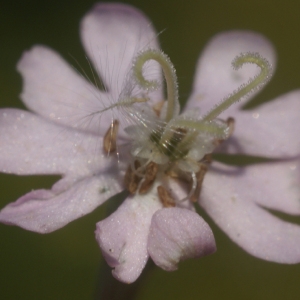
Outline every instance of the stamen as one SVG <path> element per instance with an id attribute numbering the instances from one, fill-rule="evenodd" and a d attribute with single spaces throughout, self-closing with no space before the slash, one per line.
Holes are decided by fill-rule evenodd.
<path id="1" fill-rule="evenodd" d="M 159 198 L 162 203 L 164 207 L 174 207 L 175 205 L 175 201 L 174 199 L 166 189 L 162 186 L 158 186 L 157 189 L 158 194 Z"/>
<path id="2" fill-rule="evenodd" d="M 158 62 L 162 68 L 166 82 L 167 88 L 167 110 L 166 114 L 165 121 L 168 122 L 176 115 L 179 113 L 179 109 L 180 107 L 178 97 L 178 91 L 177 78 L 175 69 L 168 56 L 163 53 L 162 51 L 150 49 L 141 53 L 137 56 L 133 65 L 133 70 L 134 76 L 137 82 L 143 89 L 147 90 L 154 90 L 158 89 L 160 85 L 157 80 L 148 80 L 144 78 L 143 71 L 143 67 L 146 62 L 150 60 L 154 60 Z"/>
<path id="3" fill-rule="evenodd" d="M 116 149 L 116 143 L 117 135 L 119 127 L 119 121 L 117 120 L 115 120 L 111 123 L 110 127 L 104 136 L 103 141 L 103 148 L 105 153 L 108 154 L 109 154 L 115 151 Z"/>
<path id="4" fill-rule="evenodd" d="M 228 137 L 229 137 L 233 134 L 235 126 L 235 122 L 234 118 L 230 117 L 229 117 L 226 122 L 228 125 Z"/>
<path id="5" fill-rule="evenodd" d="M 135 175 L 142 178 L 144 175 L 142 174 L 142 170 L 143 171 L 145 167 L 143 165 L 142 167 L 140 163 L 137 159 L 136 161 L 132 161 L 130 162 L 131 170 Z"/>
<path id="6" fill-rule="evenodd" d="M 207 171 L 207 166 L 202 163 L 200 163 L 200 168 L 196 175 L 197 183 L 197 184 L 196 188 L 195 188 L 193 193 L 190 198 L 191 201 L 193 202 L 197 202 L 200 196 L 200 194 L 202 187 L 203 180 L 205 175 Z"/>
<path id="7" fill-rule="evenodd" d="M 214 119 L 219 116 L 222 112 L 228 108 L 233 104 L 239 101 L 253 91 L 261 89 L 269 80 L 272 74 L 272 69 L 270 63 L 266 59 L 262 57 L 257 53 L 245 53 L 238 56 L 233 60 L 232 64 L 234 69 L 237 70 L 241 68 L 245 63 L 255 64 L 261 69 L 260 73 L 252 79 L 249 80 L 248 84 L 244 84 L 236 91 L 217 106 L 203 118 L 203 121 L 210 121 Z"/>
<path id="8" fill-rule="evenodd" d="M 233 131 L 234 133 L 235 122 L 234 118 L 230 117 L 226 120 L 226 123 L 228 127 L 227 132 L 228 132 L 228 136 L 227 137 L 228 139 L 231 135 L 232 137 Z M 216 147 L 217 147 L 227 139 L 221 138 L 214 140 L 214 142 Z"/>
<path id="9" fill-rule="evenodd" d="M 131 166 L 129 166 L 125 174 L 124 180 L 124 184 L 126 188 L 131 194 L 135 194 L 138 188 L 139 184 L 139 183 L 141 180 L 141 178 L 137 175 L 135 173 Z M 140 167 L 140 164 L 138 160 L 137 159 L 134 163 L 134 168 L 137 169 Z"/>
<path id="10" fill-rule="evenodd" d="M 156 163 L 152 162 L 150 162 L 146 167 L 144 178 L 140 186 L 139 190 L 139 194 L 144 194 L 148 192 L 148 191 L 151 187 L 156 177 L 158 170 L 158 166 Z"/>

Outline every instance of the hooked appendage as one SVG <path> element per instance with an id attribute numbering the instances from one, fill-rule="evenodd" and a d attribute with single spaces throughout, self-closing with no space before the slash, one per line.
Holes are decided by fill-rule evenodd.
<path id="1" fill-rule="evenodd" d="M 260 68 L 260 73 L 226 98 L 205 115 L 200 117 L 193 111 L 188 111 L 180 114 L 180 109 L 176 71 L 168 56 L 159 50 L 151 49 L 138 53 L 134 60 L 130 76 L 141 91 L 139 96 L 127 94 L 107 109 L 115 107 L 122 107 L 131 120 L 135 123 L 125 128 L 125 130 L 132 140 L 132 147 L 131 151 L 132 161 L 126 174 L 125 186 L 132 193 L 145 193 L 149 190 L 156 179 L 160 180 L 164 176 L 176 177 L 183 180 L 191 182 L 190 190 L 186 197 L 181 200 L 195 199 L 195 195 L 200 193 L 201 185 L 207 168 L 205 164 L 209 163 L 208 156 L 220 142 L 226 140 L 232 133 L 234 119 L 222 120 L 218 118 L 220 114 L 234 104 L 265 85 L 271 76 L 272 70 L 269 63 L 257 53 L 247 53 L 237 56 L 232 63 L 233 67 L 237 70 L 247 63 L 254 64 Z M 161 66 L 166 84 L 166 99 L 158 106 L 150 107 L 148 94 L 161 87 L 162 83 L 157 80 L 147 79 L 144 74 L 145 64 L 153 59 Z M 161 184 L 158 188 L 158 194 L 162 201 L 170 205 L 171 195 Z"/>

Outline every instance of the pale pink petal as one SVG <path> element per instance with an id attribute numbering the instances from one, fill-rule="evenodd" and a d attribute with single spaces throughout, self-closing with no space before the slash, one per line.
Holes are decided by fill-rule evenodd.
<path id="1" fill-rule="evenodd" d="M 300 139 L 299 135 L 300 121 L 299 113 L 300 109 L 300 89 L 279 97 L 272 101 L 250 110 L 241 111 L 237 114 L 231 116 L 235 118 L 235 128 L 232 137 L 222 145 L 218 151 L 234 154 L 238 153 L 268 157 L 278 157 L 280 158 L 296 156 L 300 154 Z"/>
<path id="2" fill-rule="evenodd" d="M 107 106 L 109 102 L 107 94 L 102 92 L 91 84 L 73 68 L 68 65 L 55 51 L 43 46 L 36 46 L 24 53 L 17 66 L 18 71 L 20 72 L 23 78 L 23 90 L 21 94 L 21 98 L 28 108 L 49 119 L 58 123 L 96 133 L 102 133 L 107 131 L 112 118 L 111 113 L 101 114 L 91 115 Z"/>
<path id="3" fill-rule="evenodd" d="M 28 230 L 43 233 L 49 233 L 62 227 L 74 220 L 88 214 L 112 196 L 121 191 L 122 187 L 117 179 L 113 175 L 107 174 L 86 178 L 76 183 L 66 191 L 57 194 L 50 190 L 39 190 L 33 191 L 25 195 L 13 203 L 9 204 L 0 211 L 0 222 L 12 225 L 16 225 Z"/>
<path id="4" fill-rule="evenodd" d="M 82 22 L 81 31 L 82 42 L 94 66 L 106 85 L 113 101 L 117 101 L 121 93 L 132 88 L 131 85 L 135 83 L 133 78 L 127 78 L 135 55 L 140 51 L 150 49 L 158 49 L 157 35 L 152 26 L 148 18 L 139 10 L 131 6 L 122 4 L 110 3 L 103 3 L 95 5 L 91 11 L 87 13 Z M 144 77 L 152 80 L 161 78 L 160 66 L 152 60 L 147 65 L 144 70 Z M 162 92 L 161 90 L 156 93 L 156 98 L 162 101 Z"/>
<path id="5" fill-rule="evenodd" d="M 212 168 L 217 172 L 219 171 L 221 176 L 227 174 L 226 180 L 228 182 L 232 181 L 232 185 L 236 184 L 235 188 L 236 194 L 242 194 L 249 189 L 251 193 L 247 199 L 267 208 L 294 215 L 300 215 L 300 162 L 299 158 L 288 161 L 273 163 L 262 163 L 249 165 L 244 168 L 238 167 L 231 167 L 217 163 L 214 163 Z"/>
<path id="6" fill-rule="evenodd" d="M 275 183 L 272 186 L 275 191 L 268 194 L 264 189 L 265 182 L 260 182 L 258 177 L 255 184 L 246 185 L 247 179 L 243 174 L 243 169 L 226 166 L 214 163 L 214 166 L 220 170 L 210 170 L 206 175 L 204 179 L 203 186 L 199 203 L 220 227 L 235 242 L 246 251 L 255 256 L 266 260 L 281 263 L 296 263 L 300 262 L 300 226 L 290 223 L 281 220 L 257 205 L 255 202 L 255 197 L 272 197 L 281 187 L 277 187 Z M 288 194 L 282 199 L 283 203 L 290 196 Z M 263 189 L 262 195 L 256 190 Z M 249 172 L 252 172 L 250 167 Z"/>
<path id="7" fill-rule="evenodd" d="M 196 71 L 192 95 L 187 104 L 186 109 L 190 109 L 196 107 L 200 107 L 201 115 L 212 109 L 217 104 L 226 97 L 243 84 L 248 82 L 253 76 L 259 72 L 259 68 L 254 65 L 246 64 L 240 70 L 236 71 L 232 68 L 232 62 L 235 57 L 242 53 L 249 52 L 256 52 L 269 61 L 275 69 L 276 57 L 272 44 L 263 36 L 257 33 L 249 31 L 229 31 L 217 35 L 210 40 L 199 59 Z M 234 111 L 246 102 L 231 106 Z M 232 109 L 227 110 L 221 117 L 226 118 Z"/>
<path id="8" fill-rule="evenodd" d="M 187 209 L 177 208 L 165 208 L 157 211 L 152 218 L 149 237 L 148 240 L 148 252 L 155 264 L 165 270 L 170 271 L 176 270 L 178 262 L 190 258 L 198 258 L 215 252 L 216 248 L 214 237 L 210 228 L 206 222 L 196 213 Z"/>
<path id="9" fill-rule="evenodd" d="M 238 179 L 239 183 L 237 191 L 251 189 L 251 200 L 265 207 L 294 215 L 300 215 L 300 160 L 298 159 L 287 161 L 288 162 L 268 163 L 250 165 L 246 167 L 241 179 Z"/>
<path id="10" fill-rule="evenodd" d="M 95 173 L 105 169 L 112 160 L 107 155 L 102 153 L 102 139 L 97 136 L 77 131 L 73 129 L 64 127 L 48 121 L 27 111 L 15 109 L 1 109 L 0 114 L 0 172 L 13 173 L 20 175 L 35 174 L 71 174 L 78 177 Z"/>
<path id="11" fill-rule="evenodd" d="M 139 276 L 145 266 L 148 259 L 147 242 L 152 215 L 157 210 L 162 207 L 155 194 L 150 193 L 142 196 L 136 195 L 127 199 L 114 213 L 104 220 L 97 223 L 96 238 L 107 262 L 113 268 L 112 275 L 122 282 L 129 283 L 134 282 Z"/>

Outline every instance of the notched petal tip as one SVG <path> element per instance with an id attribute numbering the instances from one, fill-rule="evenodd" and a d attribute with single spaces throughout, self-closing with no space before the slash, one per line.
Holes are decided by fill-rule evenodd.
<path id="1" fill-rule="evenodd" d="M 30 192 L 21 197 L 16 201 L 5 206 L 0 212 L 0 222 L 9 225 L 16 225 L 28 230 L 37 232 L 42 233 L 48 233 L 52 231 L 47 225 L 47 218 L 45 215 L 37 217 L 34 210 L 39 211 L 39 199 L 40 203 L 45 201 L 49 198 L 53 197 L 53 193 L 48 190 L 36 190 L 31 192 Z"/>
<path id="2" fill-rule="evenodd" d="M 216 246 L 214 237 L 212 231 L 206 222 L 196 213 L 187 209 L 175 208 L 164 208 L 155 213 L 152 219 L 148 241 L 148 251 L 155 264 L 165 270 L 170 271 L 176 270 L 178 262 L 190 258 L 199 258 L 205 255 L 211 254 L 216 251 Z"/>
<path id="3" fill-rule="evenodd" d="M 49 233 L 63 227 L 74 220 L 83 216 L 89 213 L 99 206 L 105 201 L 118 192 L 120 192 L 121 186 L 115 180 L 114 176 L 111 177 L 106 174 L 89 178 L 76 182 L 71 186 L 57 193 L 57 186 L 51 190 L 36 190 L 28 193 L 20 198 L 14 203 L 9 204 L 0 211 L 0 222 L 21 227 L 28 230 L 40 233 Z M 104 185 L 110 187 L 104 192 L 99 192 Z M 64 185 L 60 182 L 60 188 Z"/>
<path id="4" fill-rule="evenodd" d="M 96 239 L 100 247 L 104 257 L 108 264 L 113 268 L 112 275 L 117 279 L 125 283 L 132 283 L 139 277 L 148 260 L 147 241 L 151 219 L 154 212 L 161 207 L 160 203 L 149 194 L 141 196 L 136 195 L 135 197 L 126 199 L 120 207 L 111 215 L 105 219 L 97 223 L 96 232 L 95 230 Z"/>
<path id="5" fill-rule="evenodd" d="M 138 247 L 139 245 L 139 241 L 132 241 L 127 233 L 126 226 L 121 224 L 122 222 L 114 222 L 114 218 L 109 217 L 104 220 L 97 223 L 95 233 L 95 237 L 98 243 L 104 258 L 109 266 L 112 268 L 112 275 L 118 280 L 125 283 L 132 283 L 138 278 L 142 271 L 147 260 L 147 254 L 143 246 Z M 140 244 L 144 244 L 142 240 Z"/>
<path id="6" fill-rule="evenodd" d="M 285 202 L 285 198 L 281 183 L 268 176 L 264 178 L 256 175 L 265 173 L 262 165 L 253 166 L 248 166 L 249 170 L 245 171 L 240 168 L 235 168 L 231 166 L 227 166 L 214 162 L 212 171 L 207 173 L 204 182 L 201 197 L 200 204 L 222 230 L 236 243 L 243 249 L 254 256 L 269 261 L 287 264 L 294 264 L 300 262 L 300 226 L 280 219 L 269 212 L 256 203 L 275 208 L 279 207 L 276 202 L 280 201 Z M 269 186 L 268 181 L 274 182 L 271 191 L 267 192 L 264 188 Z M 280 169 L 269 169 L 269 174 L 273 173 L 277 174 Z M 264 202 L 255 200 L 264 197 L 270 198 Z M 278 193 L 280 199 L 276 199 Z"/>

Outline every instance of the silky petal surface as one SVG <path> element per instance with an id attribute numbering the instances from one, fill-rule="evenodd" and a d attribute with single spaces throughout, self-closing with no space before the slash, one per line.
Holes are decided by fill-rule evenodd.
<path id="1" fill-rule="evenodd" d="M 114 277 L 123 282 L 128 283 L 134 282 L 139 276 L 145 266 L 148 259 L 147 242 L 151 220 L 154 212 L 162 207 L 157 198 L 156 194 L 150 192 L 144 196 L 136 195 L 125 200 L 124 202 L 114 213 L 104 220 L 97 223 L 97 227 L 95 235 L 104 256 L 107 262 L 113 269 L 112 273 Z"/>
<path id="2" fill-rule="evenodd" d="M 138 52 L 149 49 L 158 49 L 157 35 L 152 26 L 150 21 L 142 12 L 135 8 L 128 5 L 120 4 L 101 3 L 95 5 L 91 11 L 86 14 L 81 24 L 81 35 L 83 44 L 88 55 L 99 75 L 100 75 L 106 86 L 113 102 L 117 101 L 122 93 L 130 93 L 136 84 L 130 72 L 132 66 L 133 60 Z M 143 75 L 150 80 L 159 80 L 161 83 L 161 68 L 155 61 L 150 61 L 143 67 Z M 157 100 L 163 100 L 162 88 L 152 95 Z"/>
<path id="3" fill-rule="evenodd" d="M 102 140 L 97 136 L 80 132 L 73 129 L 64 127 L 48 121 L 27 111 L 15 109 L 0 109 L 0 171 L 6 173 L 14 173 L 19 175 L 38 174 L 71 174 L 78 177 L 89 174 L 96 173 L 106 168 L 112 160 L 102 153 Z"/>
<path id="4" fill-rule="evenodd" d="M 300 140 L 299 136 L 300 120 L 299 116 L 300 106 L 300 89 L 281 96 L 274 100 L 250 110 L 241 111 L 237 114 L 233 116 L 235 120 L 235 128 L 233 134 L 228 141 L 222 144 L 218 152 L 223 152 L 233 154 L 244 154 L 262 156 L 270 158 L 275 157 L 281 158 L 298 156 L 300 153 Z"/>
<path id="5" fill-rule="evenodd" d="M 256 164 L 247 166 L 243 175 L 243 180 L 240 180 L 237 191 L 251 189 L 251 199 L 262 206 L 289 214 L 296 215 L 300 215 L 300 158 L 285 162 Z"/>
<path id="6" fill-rule="evenodd" d="M 185 109 L 191 109 L 195 107 L 200 107 L 202 115 L 208 112 L 217 104 L 236 90 L 244 83 L 246 83 L 260 71 L 258 67 L 252 64 L 246 64 L 236 72 L 232 66 L 232 62 L 239 54 L 247 52 L 254 52 L 258 53 L 272 64 L 274 70 L 276 62 L 276 55 L 272 45 L 265 37 L 257 33 L 249 31 L 229 31 L 217 35 L 211 39 L 205 48 L 200 57 L 197 65 L 192 95 L 188 101 Z M 224 118 L 228 117 L 232 111 L 236 111 L 236 109 L 245 103 L 240 104 L 235 104 L 229 109 L 222 113 L 221 117 Z"/>
<path id="7" fill-rule="evenodd" d="M 103 133 L 107 131 L 112 118 L 111 114 L 100 114 L 94 114 L 104 108 L 110 102 L 107 95 L 88 82 L 84 75 L 80 75 L 75 69 L 71 67 L 54 51 L 44 46 L 36 46 L 24 53 L 17 66 L 18 71 L 20 72 L 23 78 L 23 89 L 20 97 L 29 109 L 55 122 L 95 133 Z"/>
<path id="8" fill-rule="evenodd" d="M 241 168 L 235 168 L 214 163 L 214 165 L 217 169 L 208 171 L 204 179 L 200 200 L 200 204 L 212 218 L 221 229 L 235 242 L 246 251 L 255 256 L 266 260 L 281 263 L 296 263 L 300 262 L 300 226 L 280 220 L 255 203 L 255 197 L 259 196 L 258 189 L 263 188 L 264 183 L 257 180 L 255 185 L 247 184 L 242 182 L 247 181 L 243 175 Z M 268 194 L 262 193 L 264 197 L 268 197 Z M 274 184 L 274 189 L 277 188 Z"/>
<path id="9" fill-rule="evenodd" d="M 196 213 L 187 209 L 175 208 L 164 208 L 156 212 L 152 218 L 149 237 L 148 240 L 148 252 L 155 264 L 165 270 L 169 271 L 176 270 L 178 262 L 190 258 L 199 258 L 205 255 L 215 252 L 216 248 L 214 237 L 210 228 L 206 222 Z"/>
<path id="10" fill-rule="evenodd" d="M 28 230 L 40 233 L 48 233 L 58 229 L 66 225 L 70 222 L 91 212 L 109 198 L 122 190 L 122 187 L 113 175 L 105 174 L 84 179 L 76 183 L 66 191 L 57 194 L 50 190 L 39 190 L 33 191 L 25 195 L 13 203 L 9 204 L 0 211 L 0 222 L 12 225 L 16 225 Z"/>

